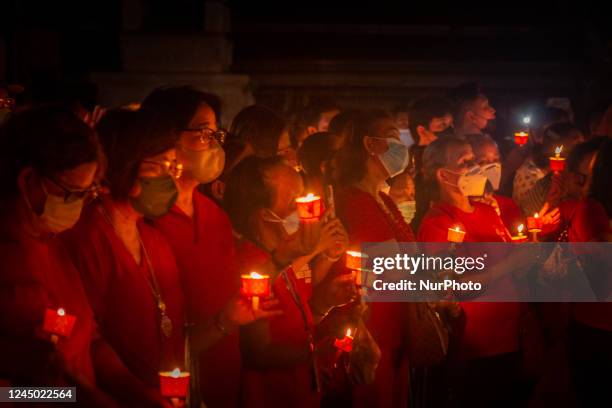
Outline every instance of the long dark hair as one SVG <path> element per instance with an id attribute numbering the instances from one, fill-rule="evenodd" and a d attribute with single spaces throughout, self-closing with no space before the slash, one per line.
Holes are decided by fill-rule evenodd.
<path id="1" fill-rule="evenodd" d="M 338 181 L 341 186 L 348 186 L 353 184 L 362 180 L 366 173 L 366 164 L 368 156 L 363 140 L 367 136 L 372 136 L 374 132 L 376 124 L 380 121 L 386 119 L 392 119 L 389 113 L 382 110 L 372 110 L 365 112 L 354 120 L 353 130 L 347 137 L 344 147 L 338 152 L 337 159 L 339 173 L 339 177 Z"/>

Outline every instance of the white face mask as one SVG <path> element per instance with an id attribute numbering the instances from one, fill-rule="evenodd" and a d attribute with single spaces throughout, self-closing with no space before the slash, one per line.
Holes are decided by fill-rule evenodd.
<path id="1" fill-rule="evenodd" d="M 398 208 L 402 214 L 403 217 L 405 221 L 409 224 L 412 220 L 413 219 L 416 212 L 416 202 L 414 201 L 405 201 L 398 204 L 397 203 Z"/>
<path id="2" fill-rule="evenodd" d="M 493 188 L 494 191 L 497 191 L 499 189 L 501 178 L 502 168 L 500 163 L 493 163 L 481 166 L 484 173 Z"/>
<path id="3" fill-rule="evenodd" d="M 180 161 L 185 163 L 185 171 L 201 184 L 205 184 L 211 182 L 219 177 L 224 169 L 225 161 L 225 152 L 216 141 L 212 141 L 210 146 L 206 149 L 201 151 L 196 151 L 180 146 L 177 151 L 178 157 Z"/>
<path id="4" fill-rule="evenodd" d="M 84 203 L 84 199 L 77 199 L 65 203 L 64 198 L 49 194 L 41 180 L 41 185 L 46 197 L 42 215 L 35 214 L 25 193 L 24 198 L 29 209 L 38 220 L 41 226 L 47 232 L 56 234 L 67 230 L 73 227 L 79 220 Z"/>
<path id="5" fill-rule="evenodd" d="M 300 221 L 299 214 L 297 210 L 293 212 L 287 217 L 283 219 L 281 218 L 272 211 L 268 210 L 269 217 L 264 218 L 265 221 L 270 222 L 278 223 L 282 223 L 285 230 L 288 235 L 292 235 L 296 233 L 299 229 L 300 225 Z"/>
<path id="6" fill-rule="evenodd" d="M 412 138 L 410 129 L 399 129 L 400 135 L 400 140 L 403 142 L 406 147 L 410 147 L 414 142 L 413 138 Z"/>
<path id="7" fill-rule="evenodd" d="M 383 138 L 373 137 L 377 139 L 385 139 L 387 143 L 388 147 L 386 151 L 378 156 L 382 164 L 388 173 L 388 177 L 393 177 L 403 172 L 408 164 L 409 157 L 408 148 L 401 141 L 394 138 Z"/>
<path id="8" fill-rule="evenodd" d="M 459 175 L 459 177 L 456 184 L 445 182 L 446 183 L 457 187 L 464 196 L 483 196 L 487 179 L 480 166 L 476 165 L 469 169 L 464 173 L 459 173 L 446 169 L 443 170 L 451 173 Z"/>

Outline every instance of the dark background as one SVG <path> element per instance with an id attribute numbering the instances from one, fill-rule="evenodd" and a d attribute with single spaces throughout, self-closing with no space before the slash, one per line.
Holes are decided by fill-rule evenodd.
<path id="1" fill-rule="evenodd" d="M 285 111 L 304 103 L 310 95 L 333 96 L 344 105 L 364 104 L 389 106 L 425 94 L 441 94 L 447 87 L 469 79 L 479 79 L 502 111 L 540 102 L 551 96 L 569 96 L 579 117 L 606 101 L 611 94 L 612 27 L 607 9 L 603 2 L 558 0 L 536 1 L 368 1 L 212 1 L 229 11 L 229 29 L 220 33 L 205 31 L 206 2 L 202 0 L 142 0 L 142 20 L 137 30 L 139 34 L 223 36 L 231 41 L 234 56 L 224 73 L 248 75 L 255 100 Z M 31 94 L 40 98 L 59 92 L 68 83 L 85 80 L 97 72 L 121 72 L 126 70 L 121 51 L 123 36 L 131 30 L 125 27 L 125 0 L 64 1 L 3 0 L 0 21 L 3 52 L 0 56 L 0 81 L 24 83 Z"/>

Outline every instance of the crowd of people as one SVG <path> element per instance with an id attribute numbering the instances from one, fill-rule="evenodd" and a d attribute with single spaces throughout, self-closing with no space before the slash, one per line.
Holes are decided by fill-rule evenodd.
<path id="1" fill-rule="evenodd" d="M 0 95 L 0 310 L 0 384 L 6 386 L 74 386 L 81 407 L 167 407 L 187 404 L 193 407 L 331 407 L 588 406 L 610 400 L 608 388 L 612 358 L 612 303 L 563 303 L 473 302 L 451 299 L 439 302 L 363 302 L 356 277 L 345 268 L 346 251 L 359 249 L 362 243 L 446 242 L 449 228 L 461 226 L 465 242 L 508 243 L 525 217 L 537 212 L 542 221 L 541 242 L 609 242 L 612 238 L 612 106 L 585 128 L 573 122 L 571 113 L 555 107 L 541 107 L 524 129 L 528 134 L 527 144 L 507 147 L 508 135 L 488 133 L 497 112 L 478 85 L 470 82 L 449 90 L 446 97 L 425 97 L 391 110 L 344 109 L 332 102 L 311 103 L 295 114 L 284 115 L 260 104 L 246 107 L 234 118 L 228 131 L 221 127 L 221 98 L 188 86 L 155 88 L 144 100 L 126 107 L 90 112 L 72 102 L 22 107 L 6 92 Z M 271 277 L 271 293 L 257 306 L 240 294 L 241 276 L 254 271 Z M 177 369 L 191 374 L 188 399 L 166 398 L 160 391 L 160 373 Z M 300 221 L 295 200 L 308 192 L 325 198 L 325 213 L 315 221 Z M 75 317 L 69 335 L 50 335 L 45 323 L 49 310 Z M 515 290 L 512 275 L 533 267 L 533 258 L 496 260 L 512 270 L 498 280 L 509 291 Z M 349 327 L 355 329 L 352 350 L 340 354 L 335 344 Z M 548 159 L 559 145 L 567 163 L 563 171 L 550 171 Z"/>

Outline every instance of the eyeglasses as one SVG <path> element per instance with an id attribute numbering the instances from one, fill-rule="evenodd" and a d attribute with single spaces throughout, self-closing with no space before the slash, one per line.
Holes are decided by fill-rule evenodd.
<path id="1" fill-rule="evenodd" d="M 181 177 L 183 169 L 183 165 L 176 160 L 165 160 L 161 161 L 147 160 L 143 160 L 143 164 L 151 165 L 147 169 L 146 167 L 146 171 L 150 171 L 155 174 L 152 176 L 162 176 L 167 174 L 172 176 L 177 179 Z"/>
<path id="2" fill-rule="evenodd" d="M 73 202 L 78 200 L 85 199 L 95 199 L 98 195 L 100 187 L 97 183 L 93 183 L 90 187 L 84 190 L 72 190 L 64 186 L 60 183 L 52 178 L 45 178 L 63 191 L 63 198 L 65 203 Z"/>
<path id="3" fill-rule="evenodd" d="M 214 130 L 207 127 L 203 127 L 201 128 L 190 128 L 184 129 L 181 131 L 191 133 L 187 136 L 182 138 L 181 143 L 186 147 L 192 150 L 198 151 L 206 149 L 213 140 L 217 141 L 221 145 L 223 145 L 226 139 L 228 132 L 223 129 Z"/>

